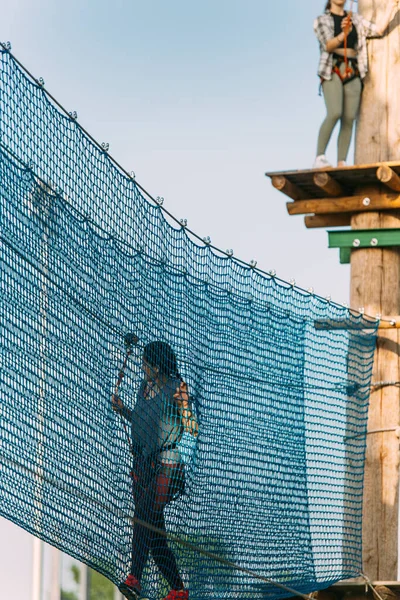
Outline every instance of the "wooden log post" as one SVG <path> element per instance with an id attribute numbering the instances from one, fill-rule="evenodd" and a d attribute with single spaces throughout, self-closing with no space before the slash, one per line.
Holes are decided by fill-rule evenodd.
<path id="1" fill-rule="evenodd" d="M 372 581 L 398 581 L 398 501 L 399 479 L 399 440 L 394 431 L 368 435 L 364 489 L 363 526 L 363 571 Z M 365 81 L 356 142 L 356 163 L 361 164 L 400 160 L 400 20 L 398 12 L 384 37 L 369 41 L 370 72 Z M 396 248 L 372 248 L 353 251 L 351 259 L 351 307 L 364 307 L 368 314 L 400 315 L 400 250 Z M 400 424 L 399 397 L 398 386 L 373 387 L 371 392 L 368 429 L 373 430 L 396 427 Z M 374 382 L 385 381 L 394 382 L 400 380 L 399 358 L 400 338 L 398 329 L 379 331 L 373 377 Z M 395 210 L 362 212 L 351 217 L 352 229 L 400 228 L 400 209 Z M 359 12 L 367 18 L 376 21 L 387 6 L 387 0 L 359 0 Z M 386 185 L 397 191 L 398 179 L 384 167 L 377 176 Z M 360 188 L 359 194 L 374 195 L 388 192 L 378 183 L 372 188 Z"/>
<path id="2" fill-rule="evenodd" d="M 314 184 L 318 187 L 328 196 L 336 197 L 341 196 L 345 196 L 346 194 L 341 185 L 336 181 L 327 173 L 322 172 L 320 173 L 316 173 L 313 178 Z"/>
<path id="3" fill-rule="evenodd" d="M 390 193 L 380 193 L 379 188 L 360 188 L 357 195 L 340 198 L 332 198 L 313 200 L 301 200 L 287 203 L 287 210 L 290 215 L 307 214 L 337 214 L 370 211 L 375 213 L 378 210 L 387 210 L 396 209 L 400 210 L 400 194 Z"/>
<path id="4" fill-rule="evenodd" d="M 297 200 L 305 198 L 305 194 L 294 184 L 289 181 L 286 177 L 282 176 L 272 176 L 272 184 L 274 188 L 283 193 L 294 200 Z"/>
<path id="5" fill-rule="evenodd" d="M 395 191 L 400 192 L 400 178 L 398 174 L 392 169 L 387 165 L 381 165 L 377 170 L 377 179 L 383 183 L 389 188 Z"/>

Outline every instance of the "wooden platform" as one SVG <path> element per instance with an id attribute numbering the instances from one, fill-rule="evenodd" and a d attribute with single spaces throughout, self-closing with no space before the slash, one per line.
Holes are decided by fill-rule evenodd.
<path id="1" fill-rule="evenodd" d="M 270 177 L 273 187 L 292 200 L 286 204 L 289 214 L 311 215 L 305 218 L 306 227 L 333 227 L 350 225 L 350 220 L 352 215 L 359 212 L 385 210 L 400 210 L 400 161 L 394 162 L 351 166 L 343 168 L 335 168 L 274 172 L 267 172 L 265 176 Z M 367 186 L 371 189 L 371 193 L 363 193 Z"/>

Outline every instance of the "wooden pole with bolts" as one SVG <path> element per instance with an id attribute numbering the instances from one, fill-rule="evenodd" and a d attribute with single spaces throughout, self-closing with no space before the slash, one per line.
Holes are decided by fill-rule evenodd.
<path id="1" fill-rule="evenodd" d="M 363 527 L 363 572 L 372 580 L 398 581 L 398 502 L 399 480 L 399 439 L 383 431 L 374 435 L 368 436 L 364 488 Z M 365 82 L 356 139 L 356 164 L 364 164 L 386 162 L 400 159 L 400 19 L 397 11 L 385 37 L 369 41 L 369 73 Z M 364 307 L 366 314 L 400 315 L 400 248 L 368 248 L 353 251 L 351 258 L 351 307 Z M 373 381 L 400 381 L 400 336 L 397 328 L 379 330 L 374 368 Z M 399 389 L 395 386 L 372 388 L 370 401 L 368 429 L 372 431 L 392 428 L 400 425 Z M 372 211 L 356 213 L 351 218 L 352 230 L 400 228 L 400 209 L 389 211 Z M 376 185 L 358 188 L 358 195 L 373 196 L 386 194 L 383 183 L 394 190 L 400 191 L 400 179 L 390 168 L 383 166 L 378 171 Z M 359 0 L 359 12 L 368 19 L 377 21 L 387 6 L 387 0 Z"/>

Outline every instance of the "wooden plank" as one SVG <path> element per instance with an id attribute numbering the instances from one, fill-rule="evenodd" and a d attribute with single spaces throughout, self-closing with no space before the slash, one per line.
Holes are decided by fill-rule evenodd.
<path id="1" fill-rule="evenodd" d="M 400 178 L 393 169 L 392 169 L 387 165 L 383 165 L 377 168 L 377 176 L 378 180 L 385 184 L 386 186 L 395 191 L 400 192 Z"/>
<path id="2" fill-rule="evenodd" d="M 323 191 L 327 196 L 336 197 L 342 196 L 346 196 L 344 189 L 335 179 L 325 172 L 320 172 L 314 174 L 313 180 L 315 185 Z"/>
<path id="3" fill-rule="evenodd" d="M 296 185 L 292 183 L 286 178 L 282 176 L 273 176 L 272 179 L 272 184 L 274 188 L 283 193 L 294 200 L 298 200 L 303 199 L 306 197 L 305 193 Z"/>
<path id="4" fill-rule="evenodd" d="M 314 200 L 302 200 L 287 203 L 287 210 L 290 215 L 309 214 L 314 214 L 319 215 L 337 213 L 345 213 L 350 212 L 355 213 L 368 211 L 385 210 L 390 210 L 396 208 L 400 208 L 400 194 L 385 194 L 379 195 L 376 191 L 373 194 L 352 196 L 341 198 L 326 198 Z"/>
<path id="5" fill-rule="evenodd" d="M 345 214 L 324 214 L 318 215 L 308 216 L 304 219 L 306 228 L 316 228 L 337 227 L 346 226 L 350 225 L 351 219 L 351 213 Z"/>
<path id="6" fill-rule="evenodd" d="M 377 170 L 383 163 L 376 163 L 373 165 L 357 165 L 353 167 L 347 167 L 339 169 L 335 169 L 323 170 L 322 173 L 326 172 L 347 191 L 341 195 L 351 195 L 358 186 L 365 185 L 377 185 Z M 305 199 L 316 199 L 322 196 L 327 196 L 326 192 L 321 192 L 321 188 L 316 185 L 314 181 L 314 176 L 321 173 L 321 169 L 317 170 L 308 170 L 289 172 L 285 172 L 267 173 L 267 176 L 273 178 L 274 176 L 283 177 L 299 188 L 305 195 Z M 400 165 L 397 160 L 397 163 L 390 162 L 386 163 L 396 174 L 400 176 Z"/>
<path id="7" fill-rule="evenodd" d="M 343 167 L 333 167 L 328 169 L 330 174 L 334 175 L 336 177 L 338 173 L 343 174 L 343 176 L 350 175 L 357 172 L 367 171 L 376 172 L 376 169 L 383 164 L 387 165 L 397 171 L 400 171 L 400 160 L 398 160 L 369 162 L 364 164 L 360 163 L 351 166 Z M 279 176 L 290 177 L 291 180 L 300 177 L 313 174 L 321 171 L 321 169 L 305 169 L 301 170 L 291 170 L 267 172 L 264 174 L 268 177 Z"/>

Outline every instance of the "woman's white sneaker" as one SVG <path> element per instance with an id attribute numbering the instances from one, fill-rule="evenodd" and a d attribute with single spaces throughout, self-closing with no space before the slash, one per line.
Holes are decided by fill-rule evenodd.
<path id="1" fill-rule="evenodd" d="M 324 154 L 316 157 L 313 167 L 315 169 L 332 167 L 332 166 L 329 162 Z"/>

